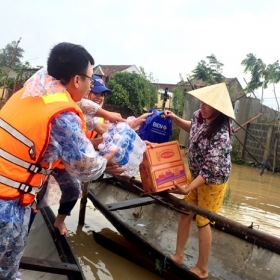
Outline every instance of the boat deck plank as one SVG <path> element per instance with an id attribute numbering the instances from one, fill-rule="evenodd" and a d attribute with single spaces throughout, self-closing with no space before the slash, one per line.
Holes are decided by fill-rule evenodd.
<path id="1" fill-rule="evenodd" d="M 142 198 L 132 199 L 124 201 L 108 204 L 105 205 L 105 206 L 109 211 L 113 211 L 120 210 L 128 209 L 136 207 L 148 205 L 156 202 L 153 198 L 149 197 L 144 197 Z"/>

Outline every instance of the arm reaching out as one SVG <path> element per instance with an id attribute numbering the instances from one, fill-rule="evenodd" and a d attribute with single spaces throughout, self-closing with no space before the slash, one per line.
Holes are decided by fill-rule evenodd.
<path id="1" fill-rule="evenodd" d="M 134 130 L 138 130 L 142 124 L 146 119 L 149 116 L 153 114 L 153 112 L 149 113 L 145 113 L 138 117 L 139 118 L 132 117 L 128 117 L 127 122 L 130 127 Z"/>
<path id="2" fill-rule="evenodd" d="M 188 121 L 181 118 L 176 115 L 176 114 L 169 110 L 165 110 L 164 113 L 165 117 L 169 117 L 172 121 L 173 122 L 181 128 L 185 130 L 186 132 L 190 132 L 191 125 L 191 121 Z"/>
<path id="3" fill-rule="evenodd" d="M 109 120 L 111 122 L 126 122 L 126 120 L 122 118 L 122 116 L 118 113 L 108 111 L 101 108 L 100 108 L 96 114 L 96 116 L 101 117 L 102 117 L 106 120 Z"/>
<path id="4" fill-rule="evenodd" d="M 189 185 L 185 187 L 183 186 L 179 186 L 175 181 L 173 182 L 174 186 L 174 188 L 168 191 L 171 193 L 180 194 L 188 195 L 192 190 L 197 188 L 205 183 L 205 179 L 200 175 L 198 175 Z"/>

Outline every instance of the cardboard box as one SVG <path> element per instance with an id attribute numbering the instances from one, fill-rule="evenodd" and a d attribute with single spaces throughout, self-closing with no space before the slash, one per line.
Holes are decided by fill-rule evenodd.
<path id="1" fill-rule="evenodd" d="M 175 180 L 180 185 L 187 184 L 187 175 L 181 153 L 179 145 L 177 141 L 172 141 L 165 143 L 159 144 L 152 148 L 149 145 L 143 156 L 143 160 L 140 166 L 140 174 L 142 182 L 145 192 L 149 193 L 153 193 L 158 192 L 172 188 L 174 186 L 173 181 Z"/>

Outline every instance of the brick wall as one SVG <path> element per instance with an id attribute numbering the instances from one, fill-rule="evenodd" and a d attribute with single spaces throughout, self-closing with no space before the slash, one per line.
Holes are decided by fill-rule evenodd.
<path id="1" fill-rule="evenodd" d="M 247 125 L 246 129 L 249 133 L 246 133 L 242 158 L 249 161 L 254 161 L 253 157 L 260 163 L 266 159 L 270 152 L 268 159 L 268 163 L 272 168 L 274 155 L 273 149 L 275 141 L 275 134 L 277 130 L 277 126 L 272 125 L 260 124 L 256 123 L 252 123 Z M 280 171 L 280 140 L 278 143 L 277 156 L 279 159 L 277 159 L 276 164 L 278 171 Z"/>

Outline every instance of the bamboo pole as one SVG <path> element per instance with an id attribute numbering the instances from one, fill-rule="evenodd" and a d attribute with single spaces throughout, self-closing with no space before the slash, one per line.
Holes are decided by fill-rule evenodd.
<path id="1" fill-rule="evenodd" d="M 243 127 L 249 123 L 262 115 L 262 113 L 259 113 L 259 114 L 254 117 L 253 117 L 241 125 L 241 126 L 234 130 L 235 133 L 241 129 Z"/>
<path id="2" fill-rule="evenodd" d="M 80 203 L 79 220 L 79 222 L 78 220 L 79 225 L 84 225 L 85 221 L 86 208 L 87 200 L 88 191 L 90 183 L 91 182 L 87 182 L 83 184 L 82 195 L 82 197 Z"/>
<path id="3" fill-rule="evenodd" d="M 278 127 L 277 130 L 275 134 L 275 143 L 274 150 L 273 167 L 273 173 L 275 173 L 276 169 L 277 162 L 277 158 L 278 142 L 279 136 L 280 124 L 280 120 L 278 115 Z M 279 114 L 279 105 L 278 100 L 276 94 L 275 88 L 275 84 L 273 82 L 273 90 L 277 105 L 278 110 L 278 114 Z"/>

